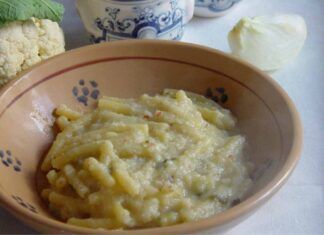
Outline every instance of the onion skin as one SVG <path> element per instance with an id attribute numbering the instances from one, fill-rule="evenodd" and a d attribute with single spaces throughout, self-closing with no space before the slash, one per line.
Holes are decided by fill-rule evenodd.
<path id="1" fill-rule="evenodd" d="M 288 15 L 260 16 L 251 18 L 245 17 L 240 20 L 228 34 L 228 41 L 233 54 L 249 62 L 265 71 L 271 71 L 279 69 L 297 56 L 304 45 L 307 35 L 307 29 L 305 21 L 300 15 Z"/>

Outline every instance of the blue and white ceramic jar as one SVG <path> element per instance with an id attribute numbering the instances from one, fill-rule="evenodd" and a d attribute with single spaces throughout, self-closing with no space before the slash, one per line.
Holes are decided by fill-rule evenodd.
<path id="1" fill-rule="evenodd" d="M 77 0 L 76 4 L 78 11 L 85 26 L 90 35 L 91 41 L 95 43 L 125 39 L 155 39 L 180 40 L 183 34 L 185 24 L 193 17 L 194 7 L 194 0 L 95 0 Z"/>
<path id="2" fill-rule="evenodd" d="M 195 0 L 195 12 L 194 12 L 196 16 L 207 17 L 218 17 L 224 15 L 234 8 L 241 0 Z"/>

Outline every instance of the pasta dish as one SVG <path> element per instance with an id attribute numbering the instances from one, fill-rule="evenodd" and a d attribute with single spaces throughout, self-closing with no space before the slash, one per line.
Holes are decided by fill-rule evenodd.
<path id="1" fill-rule="evenodd" d="M 55 110 L 57 117 L 56 122 L 60 131 L 41 165 L 41 170 L 46 172 L 48 186 L 42 190 L 42 196 L 48 203 L 50 211 L 65 223 L 92 228 L 115 229 L 131 229 L 164 226 L 204 219 L 226 210 L 243 197 L 252 184 L 249 174 L 251 163 L 245 159 L 242 153 L 245 141 L 244 137 L 235 131 L 236 121 L 231 113 L 214 102 L 202 96 L 180 90 L 165 90 L 162 95 L 149 96 L 145 94 L 136 99 L 125 99 L 109 97 L 101 97 L 95 110 L 82 114 L 62 105 Z"/>

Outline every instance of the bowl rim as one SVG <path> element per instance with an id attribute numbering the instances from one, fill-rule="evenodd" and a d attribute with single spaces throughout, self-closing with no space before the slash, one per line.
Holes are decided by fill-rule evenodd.
<path id="1" fill-rule="evenodd" d="M 123 46 L 139 46 L 147 44 L 156 46 L 163 45 L 188 48 L 194 48 L 222 56 L 241 64 L 254 72 L 255 74 L 264 79 L 276 90 L 286 103 L 287 107 L 292 119 L 293 133 L 292 145 L 287 158 L 282 168 L 272 180 L 258 191 L 237 205 L 223 212 L 206 219 L 164 227 L 159 227 L 143 229 L 127 230 L 115 231 L 117 230 L 105 230 L 85 228 L 67 224 L 60 221 L 36 214 L 17 205 L 9 196 L 2 193 L 0 187 L 0 205 L 16 216 L 23 219 L 50 229 L 63 232 L 83 233 L 92 234 L 114 234 L 118 235 L 133 234 L 176 233 L 191 233 L 227 224 L 245 214 L 255 209 L 268 199 L 283 186 L 296 166 L 301 154 L 303 139 L 303 128 L 299 114 L 294 104 L 291 99 L 281 86 L 267 74 L 256 67 L 238 58 L 219 50 L 191 43 L 187 43 L 174 41 L 152 40 L 125 40 L 123 41 L 118 41 L 86 46 L 68 51 L 40 63 L 27 70 L 20 75 L 18 79 L 11 81 L 0 90 L 0 99 L 8 92 L 12 89 L 31 72 L 41 66 L 50 63 L 63 57 L 77 53 L 85 53 L 89 50 L 104 48 L 116 45 Z"/>

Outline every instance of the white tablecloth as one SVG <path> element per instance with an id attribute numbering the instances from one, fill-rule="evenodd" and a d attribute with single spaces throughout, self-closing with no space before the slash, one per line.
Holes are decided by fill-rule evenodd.
<path id="1" fill-rule="evenodd" d="M 292 98 L 296 105 L 301 115 L 304 127 L 304 147 L 301 159 L 298 166 L 286 185 L 264 206 L 244 222 L 225 234 L 230 235 L 242 234 L 257 235 L 286 235 L 309 234 L 316 235 L 324 234 L 324 98 L 324 0 L 243 0 L 238 7 L 224 17 L 216 19 L 209 19 L 195 18 L 187 25 L 183 41 L 201 44 L 229 52 L 227 41 L 227 33 L 236 22 L 243 16 L 251 16 L 263 14 L 284 13 L 296 13 L 302 15 L 307 22 L 309 34 L 304 48 L 297 59 L 272 75 L 275 80 L 280 83 Z M 66 7 L 66 14 L 62 24 L 66 35 L 67 49 L 76 48 L 88 44 L 88 38 L 74 8 L 74 0 L 60 0 Z M 35 233 L 32 229 L 26 227 L 4 210 L 0 208 L 0 233 L 28 234 Z"/>

